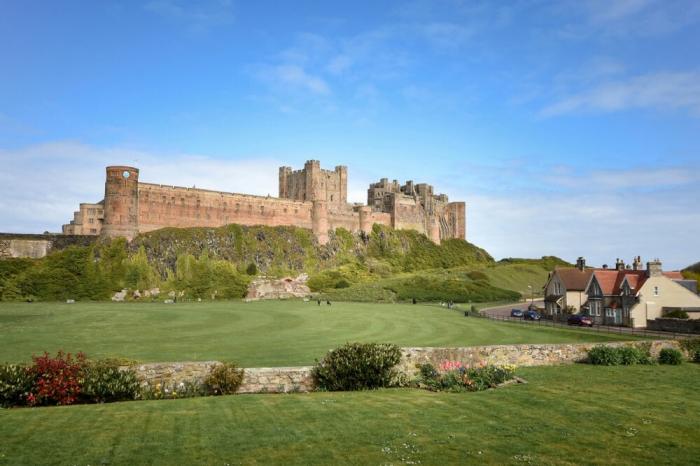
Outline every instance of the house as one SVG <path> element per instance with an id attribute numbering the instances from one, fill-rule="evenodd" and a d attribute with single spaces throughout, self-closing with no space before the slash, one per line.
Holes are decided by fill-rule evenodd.
<path id="1" fill-rule="evenodd" d="M 578 258 L 576 268 L 556 268 L 551 274 L 545 286 L 545 316 L 555 319 L 560 316 L 575 313 L 582 313 L 590 316 L 596 324 L 636 327 L 646 327 L 647 321 L 662 317 L 671 310 L 681 310 L 687 312 L 690 318 L 700 318 L 700 296 L 691 290 L 696 288 L 696 283 L 691 280 L 685 280 L 680 272 L 663 272 L 660 261 L 656 260 L 647 263 L 646 269 L 642 269 L 641 257 L 637 256 L 631 266 L 626 266 L 622 260 L 617 259 L 615 269 L 601 268 L 586 268 L 584 258 Z"/>
<path id="2" fill-rule="evenodd" d="M 586 288 L 590 280 L 593 270 L 586 267 L 584 257 L 579 257 L 575 268 L 566 267 L 568 268 L 557 267 L 550 275 L 547 283 L 544 288 L 545 304 L 545 315 L 554 316 L 565 314 L 578 313 L 581 309 L 588 299 L 586 292 Z"/>

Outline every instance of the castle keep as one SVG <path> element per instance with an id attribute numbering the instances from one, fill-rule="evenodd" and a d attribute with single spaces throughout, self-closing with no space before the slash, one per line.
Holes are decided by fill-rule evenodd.
<path id="1" fill-rule="evenodd" d="M 355 232 L 369 232 L 375 223 L 390 226 L 397 229 L 413 229 L 425 234 L 436 243 L 449 238 L 465 239 L 466 218 L 464 202 L 449 202 L 445 194 L 434 195 L 432 186 L 423 183 L 415 185 L 411 180 L 402 186 L 395 180 L 390 184 L 386 178 L 369 186 L 367 205 L 347 203 L 347 166 L 337 166 L 333 171 L 321 169 L 319 160 L 306 161 L 303 170 L 294 170 L 290 167 L 279 167 L 279 198 L 139 182 L 139 169 L 126 166 L 111 166 L 106 168 L 105 199 L 95 204 L 81 204 L 72 221 L 63 226 L 63 233 L 73 235 L 103 235 L 109 237 L 123 236 L 130 239 L 141 233 L 168 227 L 216 227 L 234 223 L 246 225 L 289 226 L 311 229 L 321 244 L 328 242 L 328 232 L 339 227 Z"/>

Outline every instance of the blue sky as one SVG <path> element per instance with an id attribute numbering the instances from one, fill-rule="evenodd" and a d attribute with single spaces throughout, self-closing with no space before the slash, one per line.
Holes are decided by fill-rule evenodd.
<path id="1" fill-rule="evenodd" d="M 352 201 L 365 201 L 367 184 L 381 177 L 430 182 L 441 192 L 468 204 L 468 238 L 497 257 L 558 255 L 570 260 L 584 254 L 592 264 L 613 263 L 616 257 L 660 257 L 669 269 L 700 261 L 700 39 L 700 2 L 656 0 L 339 2 L 147 1 L 41 1 L 3 1 L 0 29 L 0 231 L 59 231 L 79 202 L 100 200 L 106 164 L 136 164 L 144 181 L 276 195 L 277 165 L 301 166 L 306 159 L 321 159 L 323 166 L 348 165 Z"/>

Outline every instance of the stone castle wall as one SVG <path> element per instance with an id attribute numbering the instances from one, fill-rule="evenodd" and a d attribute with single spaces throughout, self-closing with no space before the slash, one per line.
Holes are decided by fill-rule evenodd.
<path id="1" fill-rule="evenodd" d="M 446 348 L 422 347 L 402 348 L 402 358 L 397 368 L 401 374 L 413 379 L 418 373 L 417 364 L 430 363 L 436 366 L 445 361 L 458 361 L 470 365 L 486 364 L 497 365 L 512 364 L 521 367 L 569 364 L 585 361 L 588 350 L 595 346 L 603 345 L 612 347 L 633 346 L 644 348 L 649 345 L 652 356 L 657 358 L 661 348 L 670 348 L 681 349 L 679 342 L 674 340 L 658 340 L 652 341 L 611 342 L 607 343 L 506 345 Z M 310 366 L 301 367 L 245 368 L 243 383 L 238 393 L 277 393 L 304 392 L 314 390 Z M 202 382 L 217 361 L 200 362 L 156 363 L 137 365 L 135 369 L 140 379 L 151 384 L 160 383 L 167 385 L 176 385 L 182 382 Z"/>
<path id="2" fill-rule="evenodd" d="M 387 202 L 377 209 L 375 204 L 367 206 L 347 204 L 347 167 L 337 166 L 333 171 L 321 169 L 319 161 L 309 160 L 302 170 L 293 171 L 290 167 L 281 167 L 279 173 L 279 197 L 250 195 L 139 182 L 138 168 L 123 166 L 106 167 L 105 196 L 101 204 L 83 204 L 71 223 L 64 226 L 64 233 L 100 234 L 109 237 L 122 236 L 132 240 L 137 234 L 167 227 L 217 227 L 229 224 L 277 226 L 293 226 L 312 230 L 321 245 L 326 243 L 329 231 L 341 227 L 353 232 L 369 232 L 374 222 L 400 229 L 414 229 L 429 236 L 435 242 L 448 238 L 464 238 L 465 203 L 448 203 L 445 195 L 434 196 L 431 185 L 409 183 L 404 187 L 390 185 L 381 195 L 388 193 Z M 391 190 L 407 190 L 410 194 Z"/>
<path id="3" fill-rule="evenodd" d="M 144 183 L 140 183 L 138 193 L 138 232 L 146 232 L 166 227 L 216 227 L 234 223 L 244 225 L 264 225 L 269 226 L 292 225 L 297 227 L 311 229 L 312 225 L 311 211 L 312 202 L 300 202 L 286 199 L 230 193 Z"/>
<path id="4" fill-rule="evenodd" d="M 98 238 L 94 236 L 51 234 L 22 234 L 0 233 L 0 259 L 13 258 L 42 258 L 52 251 L 56 250 L 60 250 L 73 245 L 85 246 L 91 244 Z"/>

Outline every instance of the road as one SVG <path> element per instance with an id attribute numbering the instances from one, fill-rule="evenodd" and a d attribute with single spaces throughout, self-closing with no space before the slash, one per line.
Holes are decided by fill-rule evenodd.
<path id="1" fill-rule="evenodd" d="M 530 299 L 526 302 L 516 303 L 502 306 L 486 308 L 481 310 L 480 312 L 491 317 L 509 317 L 512 309 L 517 309 L 526 310 L 530 304 Z M 534 303 L 536 307 L 543 308 L 544 306 L 544 300 L 535 300 Z"/>

